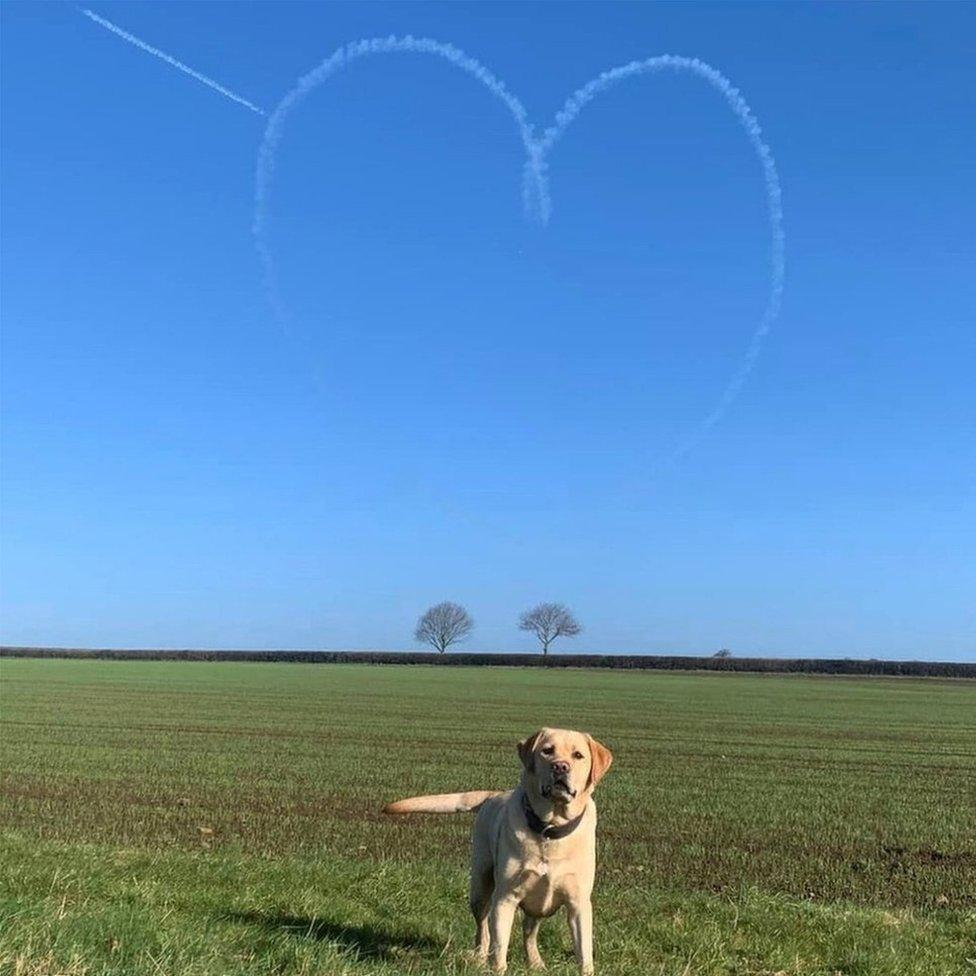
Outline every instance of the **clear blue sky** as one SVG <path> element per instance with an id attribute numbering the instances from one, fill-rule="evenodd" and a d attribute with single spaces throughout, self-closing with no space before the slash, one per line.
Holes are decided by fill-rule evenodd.
<path id="1" fill-rule="evenodd" d="M 479 83 L 435 59 L 387 56 L 360 62 L 311 94 L 289 119 L 273 186 L 270 236 L 294 328 L 286 335 L 270 315 L 250 234 L 255 163 L 265 120 L 104 30 L 68 4 L 3 4 L 3 642 L 89 646 L 409 648 L 416 614 L 441 598 L 464 602 L 477 621 L 472 650 L 531 649 L 513 621 L 529 603 L 554 598 L 575 607 L 587 631 L 563 650 L 757 654 L 976 660 L 976 254 L 974 5 L 112 4 L 91 9 L 269 111 L 302 75 L 346 40 L 410 32 L 452 42 L 491 68 L 544 126 L 571 91 L 605 68 L 664 52 L 701 57 L 728 75 L 752 105 L 777 160 L 784 191 L 788 271 L 783 312 L 746 387 L 719 424 L 677 465 L 666 460 L 713 405 L 742 355 L 765 302 L 769 248 L 762 174 L 743 132 L 718 94 L 694 78 L 667 75 L 627 82 L 590 105 L 551 155 L 554 218 L 545 230 L 524 219 L 519 199 L 523 153 L 510 117 Z"/>

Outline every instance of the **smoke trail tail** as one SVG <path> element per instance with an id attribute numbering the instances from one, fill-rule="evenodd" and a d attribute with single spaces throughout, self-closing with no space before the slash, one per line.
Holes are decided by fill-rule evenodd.
<path id="1" fill-rule="evenodd" d="M 80 9 L 81 13 L 90 20 L 142 50 L 160 59 L 224 96 L 258 114 L 264 116 L 265 112 L 257 106 L 216 82 L 212 79 L 198 72 L 164 52 L 150 45 L 88 9 Z"/>

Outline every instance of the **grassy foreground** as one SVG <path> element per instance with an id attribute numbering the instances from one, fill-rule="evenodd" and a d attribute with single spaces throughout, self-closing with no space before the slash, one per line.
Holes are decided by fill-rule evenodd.
<path id="1" fill-rule="evenodd" d="M 600 862 L 596 900 L 597 972 L 611 974 L 976 976 L 976 683 L 963 681 L 270 664 L 5 660 L 0 663 L 0 974 L 119 974 L 475 974 L 461 956 L 472 938 L 465 900 L 468 817 L 387 820 L 377 812 L 384 800 L 414 793 L 511 786 L 518 777 L 514 741 L 543 724 L 584 728 L 613 748 L 617 762 L 600 788 Z M 558 917 L 544 925 L 540 946 L 554 973 L 573 973 L 564 923 Z M 516 944 L 511 968 L 524 966 Z"/>

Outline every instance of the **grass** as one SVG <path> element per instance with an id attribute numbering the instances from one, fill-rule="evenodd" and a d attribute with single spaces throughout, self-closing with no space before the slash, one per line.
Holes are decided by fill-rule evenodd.
<path id="1" fill-rule="evenodd" d="M 5 659 L 0 664 L 2 767 L 0 807 L 0 972 L 29 976 L 296 974 L 475 974 L 462 955 L 472 937 L 465 901 L 468 816 L 387 820 L 378 811 L 384 800 L 416 793 L 511 786 L 518 777 L 514 741 L 543 724 L 585 728 L 612 747 L 617 761 L 598 792 L 601 820 L 596 902 L 598 971 L 605 975 L 722 976 L 976 976 L 976 683 L 966 681 L 583 671 Z M 573 973 L 565 925 L 556 918 L 543 927 L 542 949 L 555 973 Z M 522 970 L 521 950 L 513 949 L 513 972 Z"/>

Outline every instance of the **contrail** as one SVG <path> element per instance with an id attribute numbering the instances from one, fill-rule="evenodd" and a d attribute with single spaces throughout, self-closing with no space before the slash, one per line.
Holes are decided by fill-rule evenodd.
<path id="1" fill-rule="evenodd" d="M 255 181 L 255 206 L 252 228 L 269 302 L 280 325 L 287 330 L 287 312 L 278 292 L 273 257 L 267 238 L 270 189 L 276 157 L 288 115 L 310 92 L 356 60 L 379 53 L 413 53 L 438 56 L 476 78 L 507 107 L 513 117 L 526 154 L 522 192 L 525 209 L 546 224 L 553 212 L 548 182 L 548 154 L 585 106 L 603 91 L 628 78 L 668 70 L 697 75 L 722 94 L 743 127 L 764 172 L 771 239 L 770 284 L 765 309 L 740 362 L 713 409 L 672 455 L 672 461 L 689 452 L 724 415 L 740 392 L 757 361 L 764 342 L 780 311 L 785 277 L 785 235 L 783 227 L 782 193 L 775 161 L 749 105 L 727 77 L 703 60 L 674 55 L 664 55 L 629 63 L 600 74 L 571 95 L 548 128 L 538 138 L 522 104 L 492 72 L 455 46 L 427 38 L 392 37 L 356 41 L 341 47 L 306 75 L 287 93 L 270 116 L 258 154 Z"/>
<path id="2" fill-rule="evenodd" d="M 158 49 L 153 47 L 104 18 L 87 9 L 81 9 L 81 13 L 94 22 L 144 51 L 162 60 L 186 74 L 235 102 L 262 116 L 266 114 L 262 109 L 211 79 Z"/>

